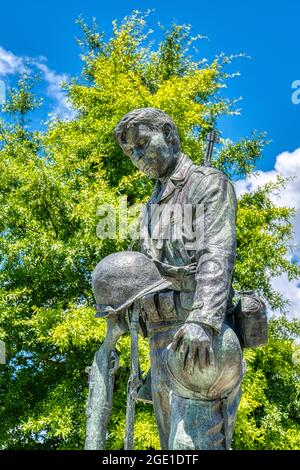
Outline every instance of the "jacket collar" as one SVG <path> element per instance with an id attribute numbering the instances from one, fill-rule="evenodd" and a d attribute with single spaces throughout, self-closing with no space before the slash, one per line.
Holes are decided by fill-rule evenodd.
<path id="1" fill-rule="evenodd" d="M 154 190 L 149 202 L 153 203 L 157 203 L 168 197 L 178 187 L 182 186 L 188 174 L 191 167 L 196 165 L 192 161 L 187 155 L 181 154 L 179 158 L 178 162 L 173 172 L 170 176 L 165 185 L 162 186 L 161 180 L 157 180 Z"/>

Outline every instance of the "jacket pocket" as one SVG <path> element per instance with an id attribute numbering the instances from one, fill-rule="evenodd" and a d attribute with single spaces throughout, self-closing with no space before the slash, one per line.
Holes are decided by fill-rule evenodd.
<path id="1" fill-rule="evenodd" d="M 164 292 L 160 292 L 159 295 L 159 309 L 160 317 L 164 320 L 169 320 L 176 319 L 177 317 L 176 309 L 174 301 L 174 291 L 168 291 Z"/>

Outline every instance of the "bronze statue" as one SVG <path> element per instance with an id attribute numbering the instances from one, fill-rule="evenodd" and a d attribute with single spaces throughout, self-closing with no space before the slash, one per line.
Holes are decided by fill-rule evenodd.
<path id="1" fill-rule="evenodd" d="M 196 166 L 189 157 L 181 152 L 179 135 L 175 124 L 167 114 L 156 108 L 142 108 L 131 111 L 122 118 L 115 130 L 115 136 L 118 143 L 137 168 L 156 181 L 154 190 L 142 213 L 140 227 L 139 250 L 158 270 L 166 285 L 161 284 L 156 290 L 146 292 L 143 282 L 135 285 L 137 296 L 134 300 L 125 287 L 122 292 L 128 300 L 127 305 L 135 305 L 136 319 L 149 339 L 151 353 L 151 370 L 137 397 L 153 403 L 162 449 L 196 450 L 213 449 L 229 449 L 241 392 L 241 381 L 244 373 L 242 347 L 234 329 L 232 278 L 236 253 L 236 219 L 237 203 L 233 186 L 225 174 L 209 166 L 207 160 L 204 166 Z M 113 315 L 117 295 L 115 291 L 111 290 L 111 298 L 101 307 L 115 323 L 111 328 L 117 331 L 110 345 L 110 355 L 119 336 L 129 327 L 133 314 L 126 314 L 126 308 L 121 311 L 122 327 L 117 325 Z M 87 431 L 87 448 L 104 448 L 91 439 Z M 147 270 L 137 269 L 145 280 L 152 269 L 147 261 Z M 111 395 L 106 401 L 106 418 L 101 421 L 107 423 L 111 402 Z M 119 286 L 123 285 L 123 279 L 120 272 Z M 128 252 L 124 252 L 123 256 L 135 256 Z M 149 381 L 151 377 L 151 393 L 149 397 Z M 94 287 L 96 301 L 99 294 Z"/>

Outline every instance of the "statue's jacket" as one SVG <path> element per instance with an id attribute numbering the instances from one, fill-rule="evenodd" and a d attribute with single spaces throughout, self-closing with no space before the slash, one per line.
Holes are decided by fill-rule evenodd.
<path id="1" fill-rule="evenodd" d="M 232 301 L 232 277 L 236 253 L 236 220 L 237 204 L 234 188 L 226 175 L 214 168 L 196 166 L 187 155 L 181 155 L 174 171 L 163 185 L 158 179 L 152 195 L 141 213 L 140 240 L 139 249 L 154 261 L 164 277 L 172 283 L 168 290 L 142 297 L 142 318 L 146 324 L 145 330 L 149 339 L 151 368 L 145 379 L 145 384 L 139 391 L 138 398 L 153 402 L 163 449 L 208 449 L 229 448 L 241 391 L 240 386 L 243 373 L 242 362 L 242 351 L 237 337 L 228 323 L 226 316 Z M 215 360 L 213 365 L 203 370 L 194 367 L 193 371 L 178 364 L 176 355 L 169 355 L 169 347 L 182 324 L 187 321 L 209 325 L 215 332 L 212 341 Z M 151 377 L 151 394 L 146 391 Z"/>
<path id="2" fill-rule="evenodd" d="M 163 186 L 158 179 L 152 195 L 144 207 L 140 219 L 140 234 L 139 249 L 156 263 L 163 276 L 172 281 L 174 291 L 178 294 L 181 306 L 187 314 L 185 320 L 210 325 L 216 333 L 220 333 L 232 296 L 232 277 L 236 253 L 236 220 L 237 204 L 235 192 L 232 184 L 224 173 L 214 168 L 195 165 L 188 156 L 182 154 L 174 171 Z"/>

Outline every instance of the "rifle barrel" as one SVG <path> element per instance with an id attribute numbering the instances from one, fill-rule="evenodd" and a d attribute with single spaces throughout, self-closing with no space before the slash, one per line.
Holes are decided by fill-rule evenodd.
<path id="1" fill-rule="evenodd" d="M 130 324 L 131 342 L 131 370 L 129 379 L 128 384 L 127 405 L 126 412 L 126 430 L 124 442 L 124 450 L 132 450 L 134 447 L 134 429 L 135 407 L 137 393 L 140 381 L 139 374 L 138 344 L 138 332 L 139 310 L 137 305 L 134 305 Z"/>
<path id="2" fill-rule="evenodd" d="M 218 135 L 216 130 L 210 131 L 207 137 L 207 145 L 204 163 L 204 166 L 211 166 L 211 161 L 213 153 L 214 145 L 217 141 L 218 143 Z"/>

